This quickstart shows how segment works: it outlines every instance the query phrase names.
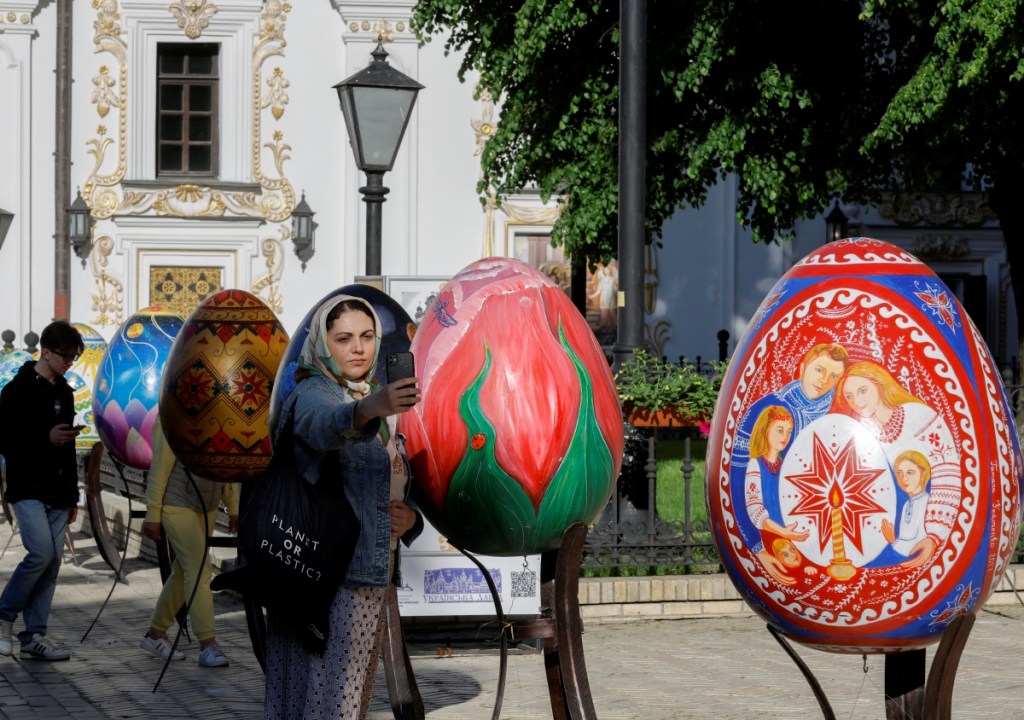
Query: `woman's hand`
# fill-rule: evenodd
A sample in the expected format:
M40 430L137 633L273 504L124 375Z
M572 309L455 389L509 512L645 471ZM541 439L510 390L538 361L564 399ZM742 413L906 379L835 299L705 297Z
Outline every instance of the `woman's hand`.
M141 531L143 535L154 541L159 541L161 530L161 523L155 522L145 521L142 526Z
M415 525L416 519L416 512L407 506L404 502L397 500L392 500L390 505L391 525L391 538L400 538Z
M377 391L358 401L355 412L354 423L355 427L361 427L372 418L385 418L392 415L406 412L414 406L421 398L416 377L398 380L381 387Z

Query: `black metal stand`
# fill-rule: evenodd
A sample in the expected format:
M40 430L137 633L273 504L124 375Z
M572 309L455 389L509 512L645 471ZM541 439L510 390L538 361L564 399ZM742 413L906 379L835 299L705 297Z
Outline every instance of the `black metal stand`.
M973 613L960 616L951 621L944 631L926 680L925 668L927 652L923 649L885 654L885 704L886 720L951 720L952 693L960 658L976 618ZM769 624L768 630L797 665L813 691L826 720L835 720L835 716L824 692L811 671L784 637Z
M541 618L513 623L505 621L496 590L488 572L483 572L493 595L502 629L500 674L493 719L498 720L503 699L507 650L507 637L542 640L547 682L554 720L592 720L596 718L586 669L582 639L582 625L579 608L579 572L587 531L585 523L575 523L564 532L561 547L557 550L543 553L541 557Z

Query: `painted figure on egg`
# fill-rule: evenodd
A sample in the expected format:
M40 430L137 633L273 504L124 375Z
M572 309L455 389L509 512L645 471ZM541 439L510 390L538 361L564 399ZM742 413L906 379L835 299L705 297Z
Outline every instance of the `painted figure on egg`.
M725 570L755 612L787 637L832 652L893 652L925 647L937 641L952 618L978 610L1007 568L1021 523L1021 467L1018 441L1001 379L982 337L955 300L937 308L935 297L952 297L937 276L908 252L872 238L855 238L816 249L792 268L769 293L730 361L709 437L707 481L709 515L717 549Z

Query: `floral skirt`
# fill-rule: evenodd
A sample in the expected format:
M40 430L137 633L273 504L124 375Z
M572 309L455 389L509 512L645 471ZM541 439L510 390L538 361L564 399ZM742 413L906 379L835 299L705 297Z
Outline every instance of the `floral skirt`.
M268 630L266 654L266 681L264 717L268 720L361 720L368 712L384 628L387 588L352 588L340 587L336 595L330 613L330 626L326 652L321 657L308 653L298 639L271 614L268 618Z

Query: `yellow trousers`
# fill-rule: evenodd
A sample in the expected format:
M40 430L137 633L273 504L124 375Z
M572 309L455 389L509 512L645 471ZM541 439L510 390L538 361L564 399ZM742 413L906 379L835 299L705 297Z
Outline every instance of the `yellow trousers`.
M208 513L208 523L204 525L203 514L192 509L163 505L161 517L162 526L174 555L171 573L164 585L153 613L150 624L155 629L165 633L175 619L175 614L192 595L198 578L199 585L191 604L189 614L194 634L200 642L215 638L213 598L210 586L212 575L211 561L206 555L205 533L213 534L217 513L216 509Z

